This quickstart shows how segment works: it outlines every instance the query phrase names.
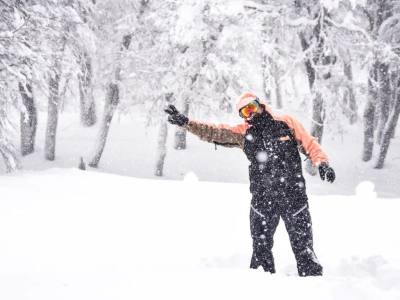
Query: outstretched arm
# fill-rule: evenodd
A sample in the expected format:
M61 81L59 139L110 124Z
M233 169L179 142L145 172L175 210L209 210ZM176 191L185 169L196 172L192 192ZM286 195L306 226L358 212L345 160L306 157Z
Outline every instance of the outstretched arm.
M233 127L228 125L223 124L217 125L202 122L194 121L189 121L187 125L185 126L188 131L198 136L201 140L227 147L235 147L244 148L244 136L247 129L246 124L238 125Z
M179 125L177 126L185 127L188 131L197 136L202 140L220 145L227 147L238 147L243 148L244 144L244 135L247 129L247 125L245 124L240 125L232 127L232 126L222 124L218 125L210 124L202 122L190 120L185 116L178 111L173 105L169 105L165 111L168 115L168 121L172 124Z

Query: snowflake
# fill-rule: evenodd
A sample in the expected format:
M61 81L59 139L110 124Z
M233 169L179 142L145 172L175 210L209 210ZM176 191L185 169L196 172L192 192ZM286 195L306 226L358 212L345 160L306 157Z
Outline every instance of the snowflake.
M253 137L251 134L248 134L244 137L249 141L253 141L254 138Z
M256 158L258 162L262 163L267 161L268 157L267 153L265 151L261 151L256 154Z

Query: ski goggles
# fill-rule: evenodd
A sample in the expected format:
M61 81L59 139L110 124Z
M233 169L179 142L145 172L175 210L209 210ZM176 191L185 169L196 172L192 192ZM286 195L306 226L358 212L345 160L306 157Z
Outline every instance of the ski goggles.
M258 97L250 102L245 106L240 109L239 112L240 117L247 119L247 118L251 117L254 113L258 112L260 108L260 104L258 100Z

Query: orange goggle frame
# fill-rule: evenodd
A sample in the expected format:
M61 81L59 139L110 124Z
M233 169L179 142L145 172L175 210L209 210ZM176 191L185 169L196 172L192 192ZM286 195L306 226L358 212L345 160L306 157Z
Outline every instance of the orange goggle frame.
M260 106L258 99L255 99L239 110L239 113L240 117L247 119L248 118L259 110Z

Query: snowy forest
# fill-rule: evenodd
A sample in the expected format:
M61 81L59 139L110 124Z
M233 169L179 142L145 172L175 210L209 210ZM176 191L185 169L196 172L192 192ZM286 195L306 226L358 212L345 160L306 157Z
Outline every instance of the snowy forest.
M188 1L170 0L162 1L94 0L90 1L70 0L0 0L0 151L6 171L12 171L22 167L21 157L37 151L38 119L46 122L44 145L40 145L44 160L57 160L58 117L66 111L79 116L81 128L97 125L97 135L92 141L92 155L86 159L90 167L97 167L107 144L109 129L117 114L128 114L133 109L139 109L145 116L147 126L158 126L158 156L154 161L155 174L162 176L168 129L162 110L167 103L173 103L189 116L196 112L220 114L232 114L238 95L247 90L255 90L275 108L285 110L289 104L301 107L309 116L305 125L319 142L324 144L323 136L326 126L339 133L357 123L362 124L363 147L358 159L365 161L375 159L374 168L384 168L385 158L390 148L400 113L400 2L396 0L230 1L216 0ZM186 146L186 132L178 128L174 134L174 148L183 150Z
M400 227L400 127L400 0L4 0L0 2L0 299L14 300L95 299L269 299L400 300L400 235L394 230ZM226 144L200 136L203 128L225 131ZM235 107L242 94L254 93L247 106ZM253 115L270 120L258 128L248 121ZM184 115L174 115L182 124L171 122L172 104ZM255 109L244 117L242 108Z

